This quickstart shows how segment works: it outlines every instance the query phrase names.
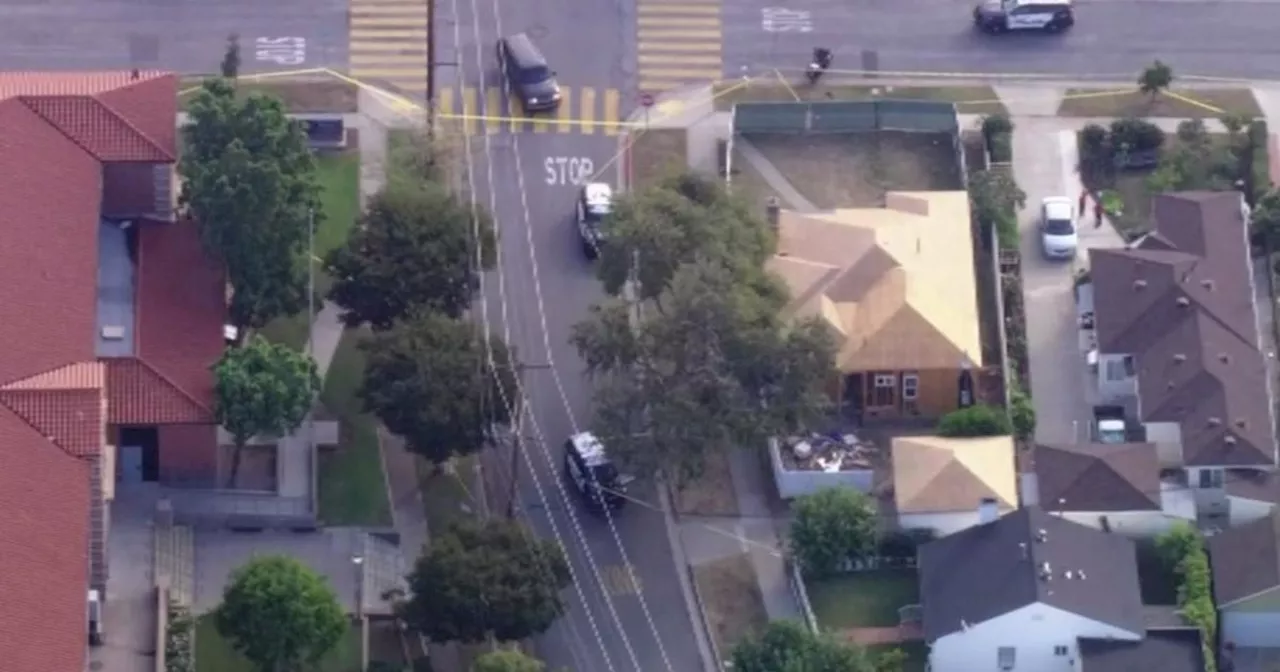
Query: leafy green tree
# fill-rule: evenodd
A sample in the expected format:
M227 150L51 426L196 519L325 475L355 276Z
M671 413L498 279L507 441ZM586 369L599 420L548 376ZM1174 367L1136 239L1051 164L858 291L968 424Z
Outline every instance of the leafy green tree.
M794 515L790 530L790 548L806 576L818 578L838 572L845 562L858 560L873 555L878 545L876 513L874 505L865 494L851 488L833 487L797 499L793 507Z
M500 650L487 653L477 658L472 668L472 672L543 672L546 668L545 664L519 651L513 650Z
M799 624L791 621L772 621L761 634L744 638L731 650L730 657L733 672L889 672L891 668L879 668L863 648L840 641L828 633L816 634Z
M256 557L233 572L230 582L224 591L222 604L215 611L215 624L219 633L261 672L299 672L316 669L315 664L341 640L348 626L346 616L333 591L323 577L293 558L273 555Z
M1141 92L1148 95L1153 102L1157 95L1170 87L1173 81L1173 72L1168 65L1157 59L1150 65L1143 69L1138 78L1138 85Z
M410 597L397 605L397 614L411 628L435 641L483 642L492 637L502 641L517 640L544 632L566 610L559 594L571 581L568 565L559 546L555 542L539 540L514 522L494 519L483 523L468 521L454 526L432 538L409 576Z
M948 413L941 418L936 431L940 436L955 437L972 437L1011 435L1010 419L1003 409L983 404L977 404Z
M1202 550L1204 546L1202 538L1196 529L1189 524L1181 523L1174 525L1156 538L1156 547L1157 553L1166 567L1172 570L1177 569L1185 559Z
M235 448L227 486L235 485L243 449L249 440L258 435L286 436L299 426L310 409L320 382L315 362L310 356L283 345L272 343L258 335L243 346L227 349L214 367L216 411L217 420L231 435Z
M1029 395L1021 389L1013 389L1010 395L1010 408L1009 412L1010 424L1014 435L1023 440L1029 440L1033 438L1036 424L1036 415L1033 403Z
M238 34L233 33L227 37L227 43L223 59L220 64L221 77L233 80L237 78L241 63L240 47Z
M1026 204L1026 194L1017 184L1007 170L986 170L973 173L970 177L968 189L973 217L986 228L995 227L1002 248L1019 249L1020 241L1017 225L1017 214Z
M653 299L661 295L681 265L702 259L749 271L758 270L775 250L774 238L761 214L754 212L744 200L731 196L719 182L695 173L684 173L670 176L651 188L619 199L614 211L601 226L609 244L602 247L597 271L607 293L616 297L629 280L634 280L640 299Z
M827 402L823 387L834 374L834 345L830 333L816 320L785 326L778 314L786 301L785 291L770 277L757 270L754 278L709 260L678 267L665 292L643 304L643 319L632 325L630 305L615 299L593 307L587 320L575 326L571 338L596 381L596 432L608 439L611 453L637 473L648 475L662 469L679 484L700 474L707 455L736 446L760 446L771 436L802 426L818 417Z
M375 330L384 330L411 313L429 309L456 319L470 307L479 285L479 273L493 267L495 236L490 218L482 213L473 216L479 236L473 228L472 206L461 201L442 184L426 182L413 185L401 183L391 185L371 199L359 226L345 244L330 252L325 265L335 281L327 297L344 309L342 318L347 327L369 322ZM477 266L477 250L483 250L483 266Z
M901 649L895 647L872 654L874 672L904 672L908 658L906 653Z
M409 449L440 466L453 456L469 454L479 450L489 435L490 422L505 423L509 420L507 407L500 402L503 392L512 404L516 393L515 359L500 338L491 335L486 341L474 323L425 312L378 333L362 345L367 355L365 374L359 393L367 410L375 414L390 431L404 438Z
M179 166L183 177L181 204L196 218L206 250L223 263L234 291L229 312L236 326L258 328L276 317L295 314L307 306L308 234L312 213L319 219L319 189L315 176L315 163L300 124L288 118L280 99L259 93L237 96L233 81L224 79L207 79L187 107L191 122L183 128L184 149Z
M1251 215L1251 230L1254 235L1259 237L1274 250L1280 246L1280 190L1273 188L1263 194L1254 206Z

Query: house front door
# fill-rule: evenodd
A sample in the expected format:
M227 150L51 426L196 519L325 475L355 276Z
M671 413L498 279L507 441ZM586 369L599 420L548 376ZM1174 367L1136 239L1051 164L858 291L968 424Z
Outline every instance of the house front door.
M120 469L119 479L121 483L131 484L143 482L143 448L139 446L121 446L119 453L120 457L119 461Z

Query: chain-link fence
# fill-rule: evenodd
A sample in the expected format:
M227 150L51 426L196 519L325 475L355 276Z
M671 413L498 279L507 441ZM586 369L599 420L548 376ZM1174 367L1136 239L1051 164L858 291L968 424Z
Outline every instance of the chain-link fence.
M958 135L959 131L955 107L952 103L906 100L879 100L873 101L768 102L742 103L735 105L733 112L733 131L742 134L765 133L850 133L886 130L948 133Z

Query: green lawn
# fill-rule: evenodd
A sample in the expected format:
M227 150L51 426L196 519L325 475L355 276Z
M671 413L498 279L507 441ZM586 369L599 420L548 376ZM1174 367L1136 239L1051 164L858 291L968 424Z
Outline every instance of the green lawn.
M899 625L899 607L919 603L918 576L914 569L882 569L847 573L819 581L806 581L808 596L817 621L822 628L835 630L858 627L890 627Z
M874 645L867 647L869 652L875 655L894 648L901 649L907 656L901 672L925 672L928 661L928 646L919 640L890 645Z
M212 615L206 615L200 619L197 625L195 657L196 661L196 672L254 672L254 668L220 636L216 629ZM361 672L361 662L360 629L353 623L345 635L328 655L313 667L309 668L310 672Z
M452 460L451 472L437 472L434 467L425 460L418 460L418 480L429 531L443 531L453 522L478 515L479 505L475 499L478 494L474 492L476 456L467 456Z
M319 515L325 525L356 525L387 526L391 525L390 507L378 444L375 418L362 412L362 403L357 394L363 376L364 356L358 347L364 330L348 329L342 337L325 380L321 401L340 421L340 444L337 449L321 450L318 475Z

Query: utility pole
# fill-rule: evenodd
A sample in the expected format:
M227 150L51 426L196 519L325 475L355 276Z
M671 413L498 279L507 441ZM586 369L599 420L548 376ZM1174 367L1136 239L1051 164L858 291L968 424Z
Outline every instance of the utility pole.
M515 513L519 468L519 459L522 442L530 440L530 437L522 437L525 414L533 412L528 408L525 398L521 394L521 398L516 400L515 417L509 419L512 428L511 437L511 458L510 471L511 477L508 486L508 495L507 518L515 518ZM534 365L521 363L516 365L516 374L521 380L520 390L528 388L523 381L523 375L526 370L535 369L551 369L550 364L540 364Z
M427 0L427 25L425 41L426 53L426 93L428 109L434 113L436 100L436 76L435 71L436 63L434 43L435 31L435 8L436 0ZM428 129L432 120L428 119Z

